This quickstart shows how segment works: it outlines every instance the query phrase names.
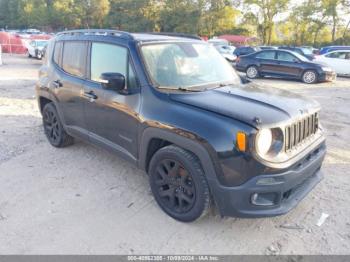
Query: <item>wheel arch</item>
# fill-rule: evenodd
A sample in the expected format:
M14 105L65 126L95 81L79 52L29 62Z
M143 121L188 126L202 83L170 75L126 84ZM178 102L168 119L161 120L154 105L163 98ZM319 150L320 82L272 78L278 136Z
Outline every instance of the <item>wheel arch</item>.
M200 162L208 180L209 185L210 184L209 180L216 179L216 174L214 165L208 151L202 144L198 139L193 138L194 135L190 133L186 133L190 137L185 137L182 131L182 135L170 131L151 127L147 127L143 132L141 137L139 153L139 167L147 172L150 161L155 152L164 146L172 144L180 147L191 152L197 156Z

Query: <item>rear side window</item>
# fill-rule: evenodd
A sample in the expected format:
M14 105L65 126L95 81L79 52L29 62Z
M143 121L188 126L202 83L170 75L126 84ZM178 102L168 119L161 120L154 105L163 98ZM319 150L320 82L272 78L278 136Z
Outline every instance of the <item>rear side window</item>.
M277 52L273 51L263 51L265 52L261 52L256 55L256 58L263 59L275 59L275 53Z
M63 56L62 67L64 71L72 75L79 77L84 77L85 73L86 64L87 50L87 43L81 42L68 41L64 43L63 52Z
M54 50L54 53L53 58L54 62L58 65L60 65L61 59L62 54L63 42L56 42Z
M98 82L100 81L101 74L106 73L122 73L125 77L128 88L133 88L137 86L137 82L133 68L129 62L128 55L128 51L126 48L116 45L101 43L92 43L91 52L91 80Z

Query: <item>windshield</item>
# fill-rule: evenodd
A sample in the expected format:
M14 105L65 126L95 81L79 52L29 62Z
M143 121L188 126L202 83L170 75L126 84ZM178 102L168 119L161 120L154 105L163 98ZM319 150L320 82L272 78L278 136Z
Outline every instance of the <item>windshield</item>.
M46 46L47 42L48 41L38 41L36 42L38 47L42 47Z
M311 49L307 48L301 48L304 54L307 55L312 55L313 53Z
M240 80L237 74L230 64L223 58L213 46L203 43L177 42L179 43L172 43L150 44L142 46L142 52L148 72L152 79L159 87L168 88L183 88L190 89L196 87L216 87L225 84L239 84Z
M293 52L294 57L295 56L300 60L305 62L309 62L309 60L304 56L296 52Z

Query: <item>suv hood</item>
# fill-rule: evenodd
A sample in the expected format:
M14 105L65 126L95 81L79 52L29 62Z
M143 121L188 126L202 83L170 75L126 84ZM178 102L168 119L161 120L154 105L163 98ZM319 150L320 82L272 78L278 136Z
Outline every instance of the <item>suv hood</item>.
M229 86L201 92L175 94L173 93L169 94L170 99L174 101L223 115L246 123L258 129L263 127L276 126L281 123L310 114L316 111L320 110L320 106L316 101L308 99L302 96L284 90L260 86L251 83L246 85L233 86Z

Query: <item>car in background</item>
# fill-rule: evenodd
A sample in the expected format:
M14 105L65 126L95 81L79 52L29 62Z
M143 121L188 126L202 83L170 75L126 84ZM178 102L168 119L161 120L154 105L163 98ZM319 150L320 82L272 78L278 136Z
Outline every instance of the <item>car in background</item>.
M48 42L47 40L34 40L30 42L29 45L27 45L28 52L27 53L29 58L33 57L36 58L40 60L43 58L45 52L45 48Z
M254 53L261 50L260 49L259 47L245 46L240 46L235 49L234 54L238 57L244 55L246 55Z
M322 47L319 52L319 55L322 55L328 53L332 51L343 50L350 50L350 46L324 46L326 47Z
M237 56L233 54L235 48L230 46L224 45L217 45L215 46L214 46L223 57L229 62L233 65L234 65L235 61L236 63Z
M247 77L252 79L255 78L267 76L273 77L293 79L299 79L308 84L324 81L333 81L336 77L334 70L328 66L326 66L310 61L300 54L286 50L264 50L248 55L242 56L237 59L236 67L237 71L246 72Z
M313 50L307 47L295 47L285 46L281 46L277 48L280 49L292 51L297 53L305 57L309 60L312 61L315 57Z
M260 46L258 47L262 50L266 50L277 49L277 47L275 46Z
M350 76L350 50L340 50L336 51L332 51L328 53L322 55L316 56L315 61L317 61L325 63L335 70L337 74L337 75L346 76Z

